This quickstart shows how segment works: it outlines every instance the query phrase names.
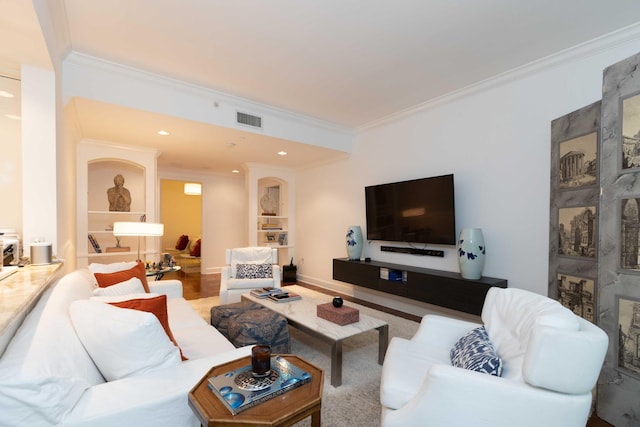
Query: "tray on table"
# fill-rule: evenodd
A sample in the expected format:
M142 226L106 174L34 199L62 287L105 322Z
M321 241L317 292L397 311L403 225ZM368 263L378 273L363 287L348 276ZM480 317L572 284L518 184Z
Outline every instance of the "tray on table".
M268 400L311 381L312 375L278 355L271 357L271 370L269 374L261 377L254 376L249 365L212 377L208 378L208 387L232 414L237 414L264 401Z

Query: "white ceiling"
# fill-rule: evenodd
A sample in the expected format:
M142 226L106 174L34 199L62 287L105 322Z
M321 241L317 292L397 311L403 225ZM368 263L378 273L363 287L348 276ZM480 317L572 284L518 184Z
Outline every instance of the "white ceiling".
M64 6L56 15L66 17L65 27L71 50L198 85L351 128L361 127L393 114L633 24L640 22L640 0L604 0L325 0L321 1L263 0L66 0L60 2L47 1L50 8ZM130 142L138 140L135 134L109 134L108 130L123 127L113 123L100 126L95 113L123 121L124 113L113 107L86 101L76 105L85 137ZM24 0L0 0L0 71L11 59L24 60L24 56L3 47L32 28L26 12L18 14L20 26L4 13L14 2L31 3ZM193 156L164 156L179 164L196 164L202 157L194 147ZM217 169L217 159L242 151L226 150L210 160L208 168ZM282 141L272 139L267 144L273 152ZM200 133L195 131L187 143L196 145ZM221 132L225 129L210 127L203 134ZM241 152L236 159L219 167L226 168L242 158Z
M247 163L258 163L287 168L295 168L325 163L347 155L342 152L239 130L212 125L99 102L82 98L76 98L72 100L81 134L87 137L103 141L112 141L122 145L136 146L158 150L162 153L158 159L158 168L187 170L193 173L210 173L230 175L234 169L244 174L243 165ZM162 136L156 133L162 129L170 131L170 136ZM279 151L287 152L286 156L277 155Z

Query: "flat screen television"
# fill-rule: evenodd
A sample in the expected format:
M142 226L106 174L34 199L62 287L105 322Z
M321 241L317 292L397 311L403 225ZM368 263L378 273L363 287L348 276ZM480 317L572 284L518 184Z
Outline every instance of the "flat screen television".
M367 235L367 240L376 240L397 242L456 245L455 224L454 189L454 174L439 176L365 187Z

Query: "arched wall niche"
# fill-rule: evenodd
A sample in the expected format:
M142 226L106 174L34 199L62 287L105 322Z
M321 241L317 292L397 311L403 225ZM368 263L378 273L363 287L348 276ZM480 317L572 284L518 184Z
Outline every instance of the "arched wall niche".
M114 180L117 175L121 175L124 179L124 187L130 192L131 200L130 211L141 212L146 211L145 167L137 163L120 159L104 158L90 161L88 165L88 210L93 211L104 211L109 210L109 204L107 196L108 189L114 186Z

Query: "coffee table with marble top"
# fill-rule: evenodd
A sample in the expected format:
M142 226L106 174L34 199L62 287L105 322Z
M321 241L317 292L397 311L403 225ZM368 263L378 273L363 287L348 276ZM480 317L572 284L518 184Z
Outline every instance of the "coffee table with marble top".
M331 385L338 388L342 383L342 358L343 354L342 345L344 339L376 329L379 333L378 363L382 364L387 350L389 335L389 327L387 322L367 315L360 312L358 322L342 326L317 316L317 305L331 302L332 296L295 285L286 288L292 292L300 294L302 298L294 301L277 303L271 300L257 298L248 293L242 295L242 299L254 302L264 306L284 316L290 325L305 333L321 340L331 345Z

